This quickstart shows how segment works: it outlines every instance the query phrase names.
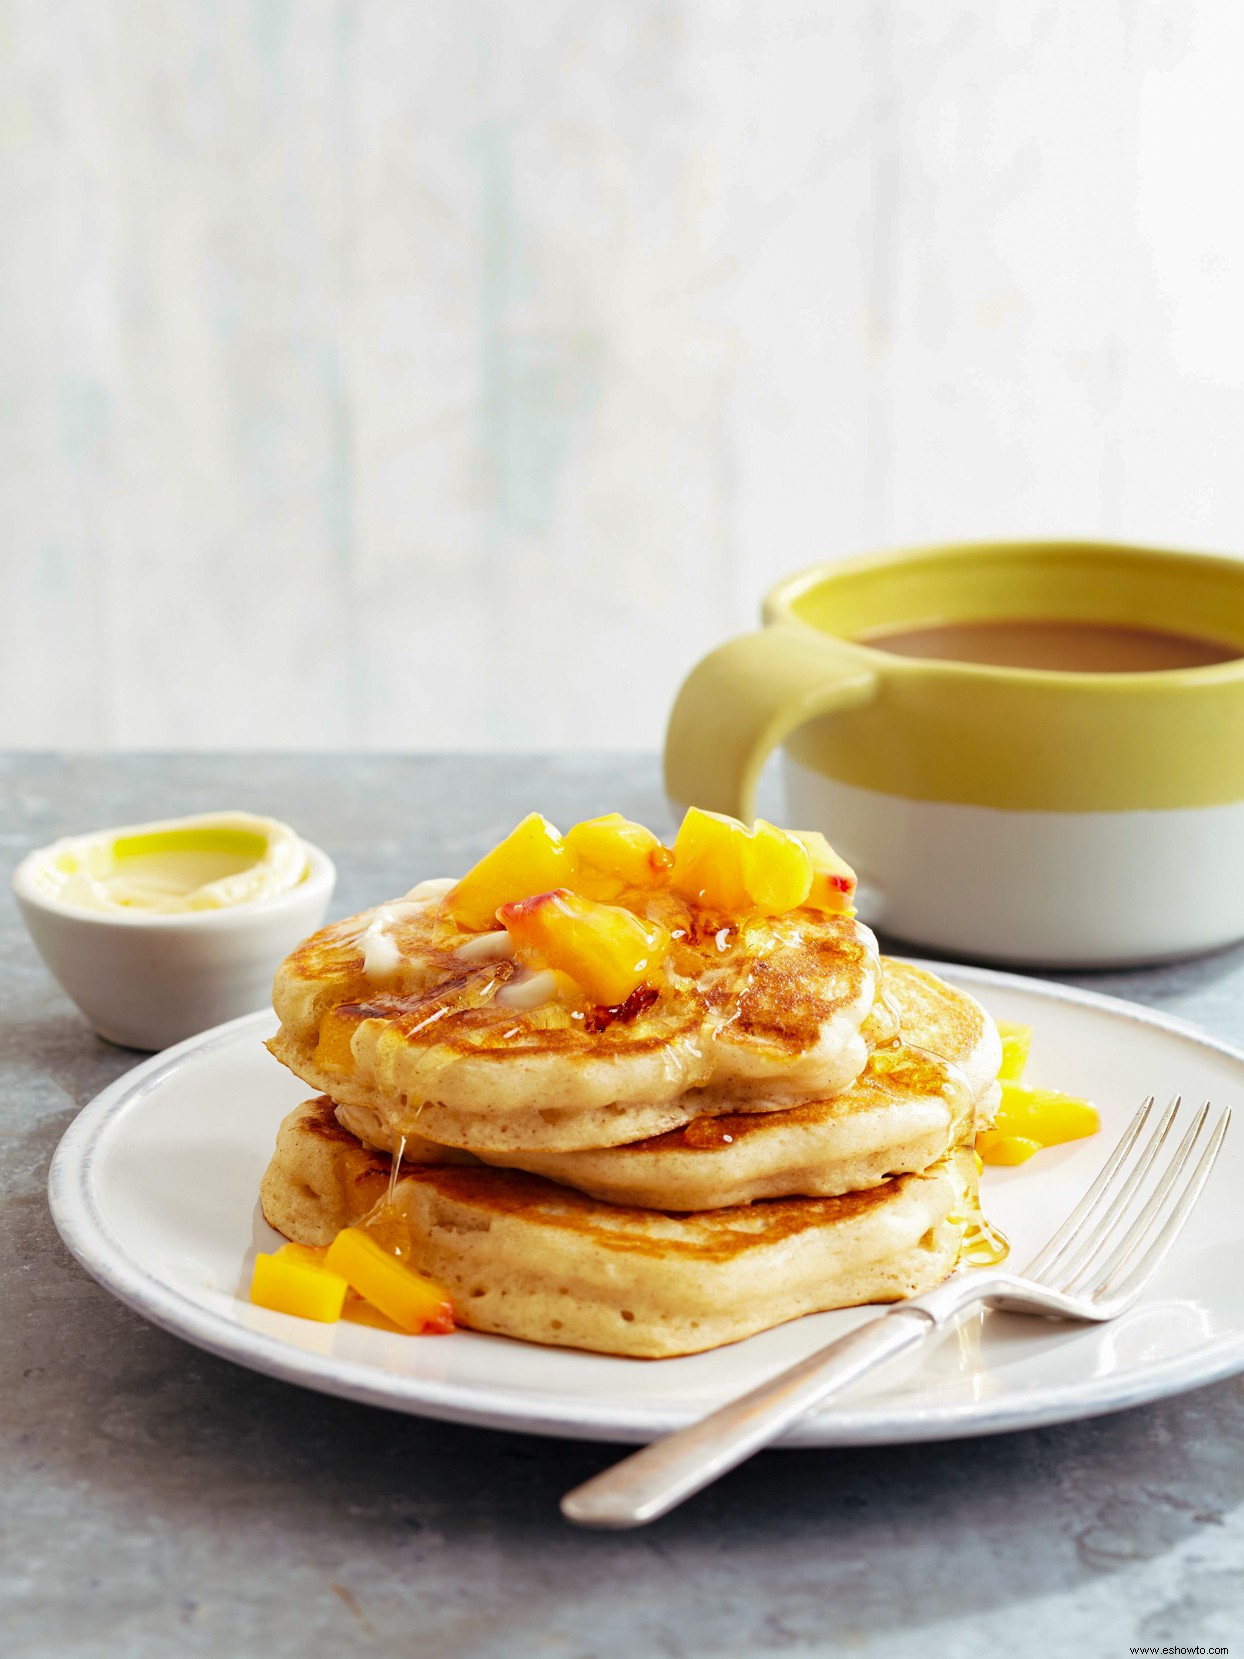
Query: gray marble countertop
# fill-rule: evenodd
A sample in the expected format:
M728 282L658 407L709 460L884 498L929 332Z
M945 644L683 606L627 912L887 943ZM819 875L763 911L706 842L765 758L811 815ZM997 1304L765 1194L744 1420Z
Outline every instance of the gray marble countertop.
M43 1191L51 1153L74 1112L137 1058L96 1038L46 975L16 916L5 880L0 906L0 1329L0 1647L6 1655L304 1655L358 1653L583 1659L855 1652L926 1659L1126 1654L1141 1644L1242 1650L1244 1635L1244 1381L1238 1379L1109 1418L978 1441L866 1451L768 1452L657 1526L632 1534L584 1534L559 1520L558 1495L614 1457L610 1449L422 1422L298 1390L195 1351L116 1304L71 1261L52 1228ZM76 829L234 805L290 819L338 860L340 914L469 860L534 805L560 821L618 808L657 827L670 821L651 757L351 757L249 756L0 757L3 853L9 867L30 847ZM1162 970L1092 977L1084 982L1192 1018L1222 1037L1244 1043L1244 948Z

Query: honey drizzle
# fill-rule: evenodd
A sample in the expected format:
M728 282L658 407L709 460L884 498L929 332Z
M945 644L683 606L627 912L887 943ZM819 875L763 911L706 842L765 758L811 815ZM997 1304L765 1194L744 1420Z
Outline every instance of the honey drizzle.
M386 1199L386 1206L392 1208L401 1163L403 1159L407 1143L407 1136L403 1134L393 1152Z
M881 1037L875 1041L875 1048L897 1048L901 1043L901 1011L896 1001L880 986L869 1019L875 1023L879 1006L885 1019L881 1022L883 1030L888 1027L891 1034L887 1037Z
M720 1119L709 1117L699 1117L688 1123L683 1132L684 1144L700 1150L718 1149L733 1143L735 1137Z
M401 1260L410 1261L414 1252L414 1242L409 1219L402 1207L395 1202L396 1188L407 1143L407 1135L402 1134L391 1152L391 1164L386 1194L364 1215L354 1225L374 1239L385 1251Z
M409 1219L402 1207L385 1198L355 1225L370 1236L382 1249L402 1261L411 1262L414 1254L414 1241Z
M876 1075L896 1081L907 1087L926 1089L933 1086L956 1107L963 1126L962 1144L970 1149L974 1138L975 1102L965 1074L949 1060L903 1038L900 1007L881 985L876 1000L894 1031L891 1037L877 1041L869 1058L869 1069ZM975 1183L963 1212L951 1213L946 1219L962 1228L960 1261L974 1267L999 1265L1010 1253L1010 1243L1003 1231L984 1217L979 1198L979 1184Z
M1010 1252L1009 1240L1001 1230L985 1218L977 1197L967 1214L953 1214L947 1219L963 1227L963 1237L960 1252L960 1260L970 1266L997 1266L1006 1259Z

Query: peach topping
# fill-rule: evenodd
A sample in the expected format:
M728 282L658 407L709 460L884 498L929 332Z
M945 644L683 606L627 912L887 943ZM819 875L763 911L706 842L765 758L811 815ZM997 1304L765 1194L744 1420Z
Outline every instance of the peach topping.
M813 874L812 886L804 903L809 907L836 914L852 914L857 882L855 874L849 865L837 855L821 832L794 832L795 836L805 847L811 859Z
M1032 1041L1032 1027L998 1022L1004 1057L998 1073L1002 1098L991 1127L977 1134L975 1144L978 1156L987 1164L1014 1166L1024 1162L1042 1148L1095 1134L1101 1125L1098 1113L1089 1102L1054 1090L1039 1088L1021 1081Z
M497 909L508 901L525 898L568 883L575 873L577 861L556 829L538 813L531 813L461 878L446 896L448 911L460 927L474 932L494 928Z
M453 1306L447 1291L417 1271L371 1230L376 1225L365 1218L361 1224L342 1229L327 1248L285 1242L274 1254L260 1253L256 1259L249 1300L274 1311L327 1323L338 1322L347 1312L347 1292L407 1334L446 1333L454 1329Z
M563 888L501 906L497 914L513 940L519 960L565 973L579 985L591 1003L607 1007L620 1006L660 965L670 950L670 933L660 924L644 920L624 907L588 900Z
M579 863L574 888L586 897L604 900L614 900L628 889L656 889L666 883L673 856L652 831L614 812L573 826L565 838L566 846Z
M452 887L444 900L450 917L465 931L482 932L502 921L526 964L560 971L576 982L586 998L605 1008L621 1005L658 968L669 948L669 935L644 914L652 895L664 889L689 904L723 916L780 915L801 907L851 915L856 877L818 832L792 833L758 819L751 829L726 815L690 808L670 849L644 826L612 813L574 825L564 838L540 814L530 814Z

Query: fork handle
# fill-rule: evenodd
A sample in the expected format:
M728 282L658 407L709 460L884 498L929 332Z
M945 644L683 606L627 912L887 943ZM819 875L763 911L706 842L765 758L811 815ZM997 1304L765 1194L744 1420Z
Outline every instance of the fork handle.
M650 1444L568 1493L560 1504L564 1517L584 1527L628 1529L656 1519L776 1438L815 1405L848 1386L885 1361L920 1345L937 1326L932 1315L915 1306L902 1305L858 1328L690 1426Z

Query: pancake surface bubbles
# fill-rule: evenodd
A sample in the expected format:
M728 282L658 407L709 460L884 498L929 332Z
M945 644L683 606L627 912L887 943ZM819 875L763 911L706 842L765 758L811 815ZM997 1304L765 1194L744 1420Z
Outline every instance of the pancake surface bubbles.
M873 1005L878 975L875 939L853 919L798 910L778 917L707 918L666 893L649 900L655 917L676 931L677 942L653 992L615 1010L583 1009L556 998L530 1010L508 1004L503 992L523 971L508 955L484 959L435 899L389 905L398 964L390 980L379 985L365 974L365 934L376 912L341 921L312 936L280 966L273 1001L283 1026L269 1047L295 1073L345 1106L365 1111L388 1135L416 1134L442 1145L495 1154L617 1145L664 1132L705 1114L769 1112L814 1095L838 1093L860 1074L868 1057L861 1027Z

